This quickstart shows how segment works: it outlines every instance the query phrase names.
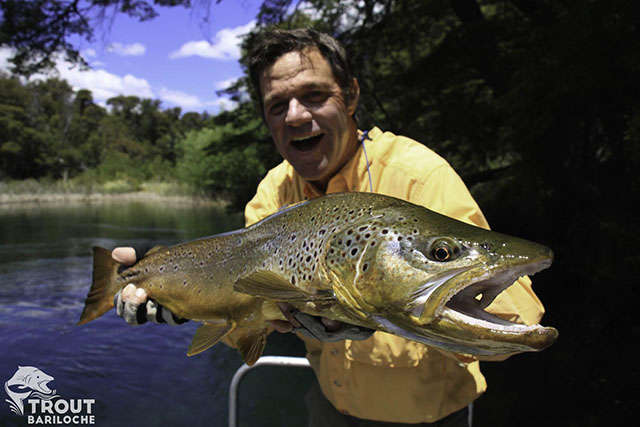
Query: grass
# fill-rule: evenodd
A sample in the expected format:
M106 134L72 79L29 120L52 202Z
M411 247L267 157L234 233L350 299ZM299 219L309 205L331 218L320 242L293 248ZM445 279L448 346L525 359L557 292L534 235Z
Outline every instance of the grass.
M200 201L214 201L219 204L225 202L209 197L187 184L174 181L167 182L153 181L137 183L133 180L125 179L117 179L100 182L85 179L55 180L41 179L43 180L28 179L26 180L8 180L0 181L0 203L11 203L37 201L53 201L69 199L85 199L112 198L120 195L133 198L188 198Z

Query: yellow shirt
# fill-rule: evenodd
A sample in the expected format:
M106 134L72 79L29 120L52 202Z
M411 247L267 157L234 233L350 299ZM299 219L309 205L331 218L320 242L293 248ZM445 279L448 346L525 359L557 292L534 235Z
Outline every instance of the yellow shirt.
M365 341L342 341L328 344L306 338L307 355L325 395L339 411L361 418L380 421L404 423L434 422L466 406L486 390L486 382L480 371L478 362L463 364L431 347L382 332L377 332ZM461 179L446 161L428 148L410 139L372 128L365 143L374 192L400 198L477 226L488 228L486 220ZM247 226L290 204L322 195L318 190L299 176L288 162L284 161L269 172L259 185L255 196L246 206L245 215ZM544 312L542 304L533 292L529 278L521 278L496 298L486 310L512 321L520 320L528 324L538 323ZM327 193L355 191L369 192L370 186L365 155L361 146L355 155L328 183Z

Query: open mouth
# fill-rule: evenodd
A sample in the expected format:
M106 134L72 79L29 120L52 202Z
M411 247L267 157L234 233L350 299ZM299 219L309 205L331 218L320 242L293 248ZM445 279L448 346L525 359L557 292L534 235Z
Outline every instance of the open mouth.
M519 277L536 273L550 266L552 260L548 258L516 266L511 266L487 271L485 267L465 267L450 271L430 283L414 300L414 307L411 312L411 326L407 325L419 338L424 332L442 342L447 342L449 347L473 354L495 354L525 351L539 351L551 345L558 336L557 330L539 325L526 325L509 321L492 314L484 310L500 293L515 282Z
M438 311L443 317L459 323L480 328L503 332L523 333L535 331L542 329L541 325L526 325L512 322L492 314L485 310L501 292L511 285L520 277L527 275L532 275L550 266L552 260L543 260L523 266L517 269L508 268L494 273L491 277L483 278L468 284L440 304Z
M305 152L312 151L319 143L322 138L323 138L324 134L318 134L310 137L302 138L295 139L291 141L291 145L297 150Z

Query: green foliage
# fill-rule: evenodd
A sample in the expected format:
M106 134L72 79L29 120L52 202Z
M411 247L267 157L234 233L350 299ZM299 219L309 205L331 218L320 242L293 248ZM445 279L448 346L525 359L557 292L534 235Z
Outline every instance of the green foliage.
M240 126L231 122L190 132L178 144L179 155L175 171L180 180L189 184L207 194L229 199L232 208L241 209L255 192L258 183L266 173L278 161L269 137L259 120L255 118Z

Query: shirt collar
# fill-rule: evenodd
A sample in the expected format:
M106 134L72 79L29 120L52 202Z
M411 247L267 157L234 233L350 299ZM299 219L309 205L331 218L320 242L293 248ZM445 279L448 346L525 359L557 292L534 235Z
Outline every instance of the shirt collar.
M357 180L362 179L361 175L366 175L367 171L367 163L361 143L359 143L358 148L353 156L329 181L327 185L327 193L323 192L310 182L303 180L300 176L296 174L297 179L302 181L304 195L309 199L317 198L329 193L344 192L352 191ZM368 137L365 141L365 146L370 144L383 133L379 128L375 127L368 132ZM361 142L363 132L358 129L358 138ZM374 163L375 159L369 157L369 168Z

